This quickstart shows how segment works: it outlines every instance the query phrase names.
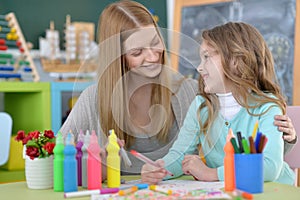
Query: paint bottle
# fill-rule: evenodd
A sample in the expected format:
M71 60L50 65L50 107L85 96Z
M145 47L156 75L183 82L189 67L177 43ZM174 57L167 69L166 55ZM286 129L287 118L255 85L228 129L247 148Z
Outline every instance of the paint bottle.
M64 142L61 131L60 133L59 131L56 136L56 142L55 146L53 150L54 155L53 166L53 173L54 177L53 178L54 180L53 185L54 183L53 188L55 192L60 192L64 191Z
M235 180L234 161L234 149L230 141L230 140L233 136L232 130L230 128L226 139L226 143L224 147L225 156L224 159L224 183L225 187L224 188L226 192L230 192L235 190Z
M114 130L112 130L111 133L108 138L108 144L106 148L107 154L107 187L112 188L119 187L120 185L121 180L120 179L120 156L119 154L120 148L117 142L117 137L115 134Z
M78 186L82 186L82 147L84 143L84 135L82 130L80 130L78 137L78 138L76 146L77 154L76 152L77 168L78 185Z
M87 164L88 154L87 150L89 145L90 139L90 135L89 130L87 130L85 135L84 138L84 143L82 147L82 186L83 188L87 188Z
M64 153L64 192L71 192L76 191L78 190L77 171L77 170L76 149L74 145L74 136L71 132L69 133L68 133L65 144Z
M97 136L95 131L93 130L91 135L90 138L90 142L87 151L88 151L87 170L87 181L88 185L87 186L88 190L99 189L103 188L102 187L102 178L101 159L100 154L101 150L100 145L99 145Z

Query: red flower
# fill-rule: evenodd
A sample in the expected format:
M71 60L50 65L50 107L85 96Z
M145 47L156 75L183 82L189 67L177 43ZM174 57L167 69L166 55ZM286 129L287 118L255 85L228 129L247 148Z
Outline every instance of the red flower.
M24 138L22 142L23 142L23 145L27 144L27 142L33 139L31 136L28 136Z
M54 138L54 134L52 130L45 130L44 132L44 136L51 139L52 138Z
M47 142L45 146L42 147L49 153L47 154L53 154L53 150L55 146L55 143Z
M55 139L54 134L52 130L45 130L44 133L42 132L37 131L29 132L27 136L23 130L19 130L15 139L17 141L22 141L23 145L26 145L26 155L30 157L30 159L47 157L53 154L53 150L55 146Z
M22 141L24 146L23 138L24 140L25 136L25 132L22 130L21 130L17 132L17 136L15 138L16 141Z
M31 147L27 147L26 150L26 156L27 154L30 158L31 159L33 160L35 157L39 157L40 153L39 154L39 149L35 147L29 146Z
M38 131L32 131L34 132L30 132L29 135L30 136L33 138L38 139L40 134L40 132Z

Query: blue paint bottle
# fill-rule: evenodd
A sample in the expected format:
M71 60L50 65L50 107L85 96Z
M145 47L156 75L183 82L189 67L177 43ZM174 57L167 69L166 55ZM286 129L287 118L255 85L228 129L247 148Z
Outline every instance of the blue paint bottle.
M76 153L77 151L74 145L74 136L71 132L69 133L68 133L65 144L64 153L64 192L69 192L78 191L78 187L77 172L77 166Z

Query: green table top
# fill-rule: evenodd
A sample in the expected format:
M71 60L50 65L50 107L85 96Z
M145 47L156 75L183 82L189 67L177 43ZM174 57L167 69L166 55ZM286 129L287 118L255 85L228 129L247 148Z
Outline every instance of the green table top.
M64 199L64 192L54 192L53 189L41 190L28 189L26 183L27 182L16 182L14 183L0 184L0 190L1 196L7 199L11 199L15 200L19 199L26 200L39 200L41 199L46 200L51 199L60 200ZM278 199L299 200L300 198L300 188L282 184L272 182L264 183L264 193L260 194L255 194L253 199L274 200ZM123 179L130 180L139 179L139 176L133 176L127 177L127 176ZM84 197L76 198L73 199L80 200L90 200L89 196ZM193 178L189 177L183 177L181 179L185 179L189 180Z

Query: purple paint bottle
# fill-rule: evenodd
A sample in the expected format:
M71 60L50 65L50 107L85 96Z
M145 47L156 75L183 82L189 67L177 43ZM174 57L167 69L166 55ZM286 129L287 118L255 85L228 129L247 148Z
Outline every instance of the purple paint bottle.
M83 156L82 150L81 150L84 143L84 135L82 130L80 130L80 132L78 136L76 147L77 151L76 155L77 165L77 172L78 182L78 186L82 186L82 154Z

